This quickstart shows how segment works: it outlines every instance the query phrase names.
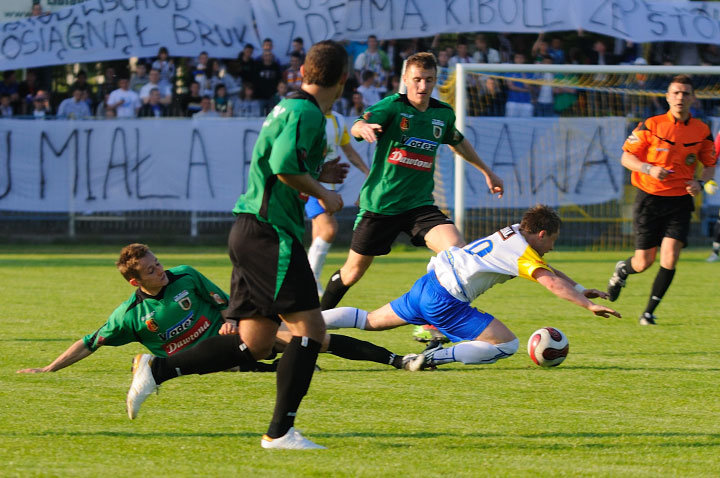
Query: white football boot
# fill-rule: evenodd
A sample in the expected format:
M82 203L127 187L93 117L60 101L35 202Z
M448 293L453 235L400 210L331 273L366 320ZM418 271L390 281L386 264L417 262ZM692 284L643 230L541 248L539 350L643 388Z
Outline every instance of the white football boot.
M126 407L128 415L131 420L136 418L139 412L140 407L147 397L159 389L152 374L151 367L153 356L149 354L138 354L133 358L132 367L133 378L126 400Z
M266 435L262 436L261 443L262 447L268 449L292 449L296 450L307 449L326 449L326 447L317 444L302 436L300 432L293 427L291 427L286 434L278 438L271 438Z

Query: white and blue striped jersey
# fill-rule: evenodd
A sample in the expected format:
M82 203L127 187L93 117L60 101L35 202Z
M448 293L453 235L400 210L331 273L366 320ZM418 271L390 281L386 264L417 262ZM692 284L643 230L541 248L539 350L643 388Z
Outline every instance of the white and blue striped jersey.
M462 248L453 247L441 252L430 260L427 271L434 271L440 284L454 297L465 302L471 302L480 295L493 286L518 276L534 281L532 274L538 267L553 271L540 256L527 242L519 231L519 223L504 228L489 236L477 240Z

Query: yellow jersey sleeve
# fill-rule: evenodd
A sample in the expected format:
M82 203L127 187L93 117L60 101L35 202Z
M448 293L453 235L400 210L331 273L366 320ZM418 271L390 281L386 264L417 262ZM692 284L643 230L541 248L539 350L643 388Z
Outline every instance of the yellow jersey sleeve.
M533 273L537 268L542 268L554 273L548 265L531 246L527 246L524 252L518 259L518 275L529 280L537 282L537 280L533 277Z
M350 137L348 133L347 129L343 124L343 129L339 143L339 146L344 146L350 143Z

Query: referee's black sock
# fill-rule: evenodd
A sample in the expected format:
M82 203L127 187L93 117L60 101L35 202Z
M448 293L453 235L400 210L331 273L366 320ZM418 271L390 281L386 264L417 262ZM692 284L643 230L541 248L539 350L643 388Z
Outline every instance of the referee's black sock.
M369 342L360 340L352 337L335 334L329 334L330 339L327 352L340 357L350 360L355 360L370 361L393 366L396 368L402 368L402 356L399 356L384 348Z
M321 343L306 337L293 336L284 351L277 370L277 387L276 402L272 420L266 434L271 438L277 438L285 435L294 424L295 416L303 397L308 391L314 370Z
M624 260L622 264L619 268L619 272L622 279L625 280L628 275L638 273L632 266L632 256L625 260Z
M666 269L661 266L657 274L652 286L650 298L644 312L648 314L653 314L654 311L659 304L670 285L675 274L675 269Z
M223 371L239 365L242 370L255 369L256 362L246 345L241 340L238 334L220 335L208 339L185 351L180 352L167 358L154 357L151 366L152 374L157 384L181 375L204 374Z
M334 273L332 274L325 288L325 292L323 293L320 305L322 311L335 308L340 301L351 286L345 286L341 279L340 268Z

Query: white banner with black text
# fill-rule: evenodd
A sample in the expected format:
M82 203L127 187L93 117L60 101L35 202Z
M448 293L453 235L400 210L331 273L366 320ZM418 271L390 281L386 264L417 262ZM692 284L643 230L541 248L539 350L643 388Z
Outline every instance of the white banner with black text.
M252 24L255 18L259 37L274 39L276 53L282 60L287 58L293 37L302 37L307 47L324 39L364 41L371 33L382 39L426 37L441 33L499 32L522 33L582 30L627 39L638 43L664 41L720 44L720 2L611 0L308 0L86 0L71 7L51 12L44 16L0 23L0 61L3 70L58 64L154 56L161 45L168 48L172 56L195 56L203 50L213 57L235 58L247 41L256 45L259 41Z
M229 211L246 187L247 173L253 147L262 125L262 119L216 119L194 120L149 119L145 120L38 121L28 120L0 120L0 210L89 213L105 211L150 210ZM468 118L467 136L485 162L504 179L507 193L503 199L493 199L487 191L483 175L467 165L466 207L527 207L539 202L555 206L571 204L594 204L618 198L622 195L622 168L619 162L620 148L625 137L625 119L618 118L527 119L525 118ZM440 205L453 205L454 165L451 151L445 147L439 149L436 193ZM352 167L347 182L337 187L347 205L355 204L365 175ZM352 142L361 156L369 165L375 148L365 142Z

